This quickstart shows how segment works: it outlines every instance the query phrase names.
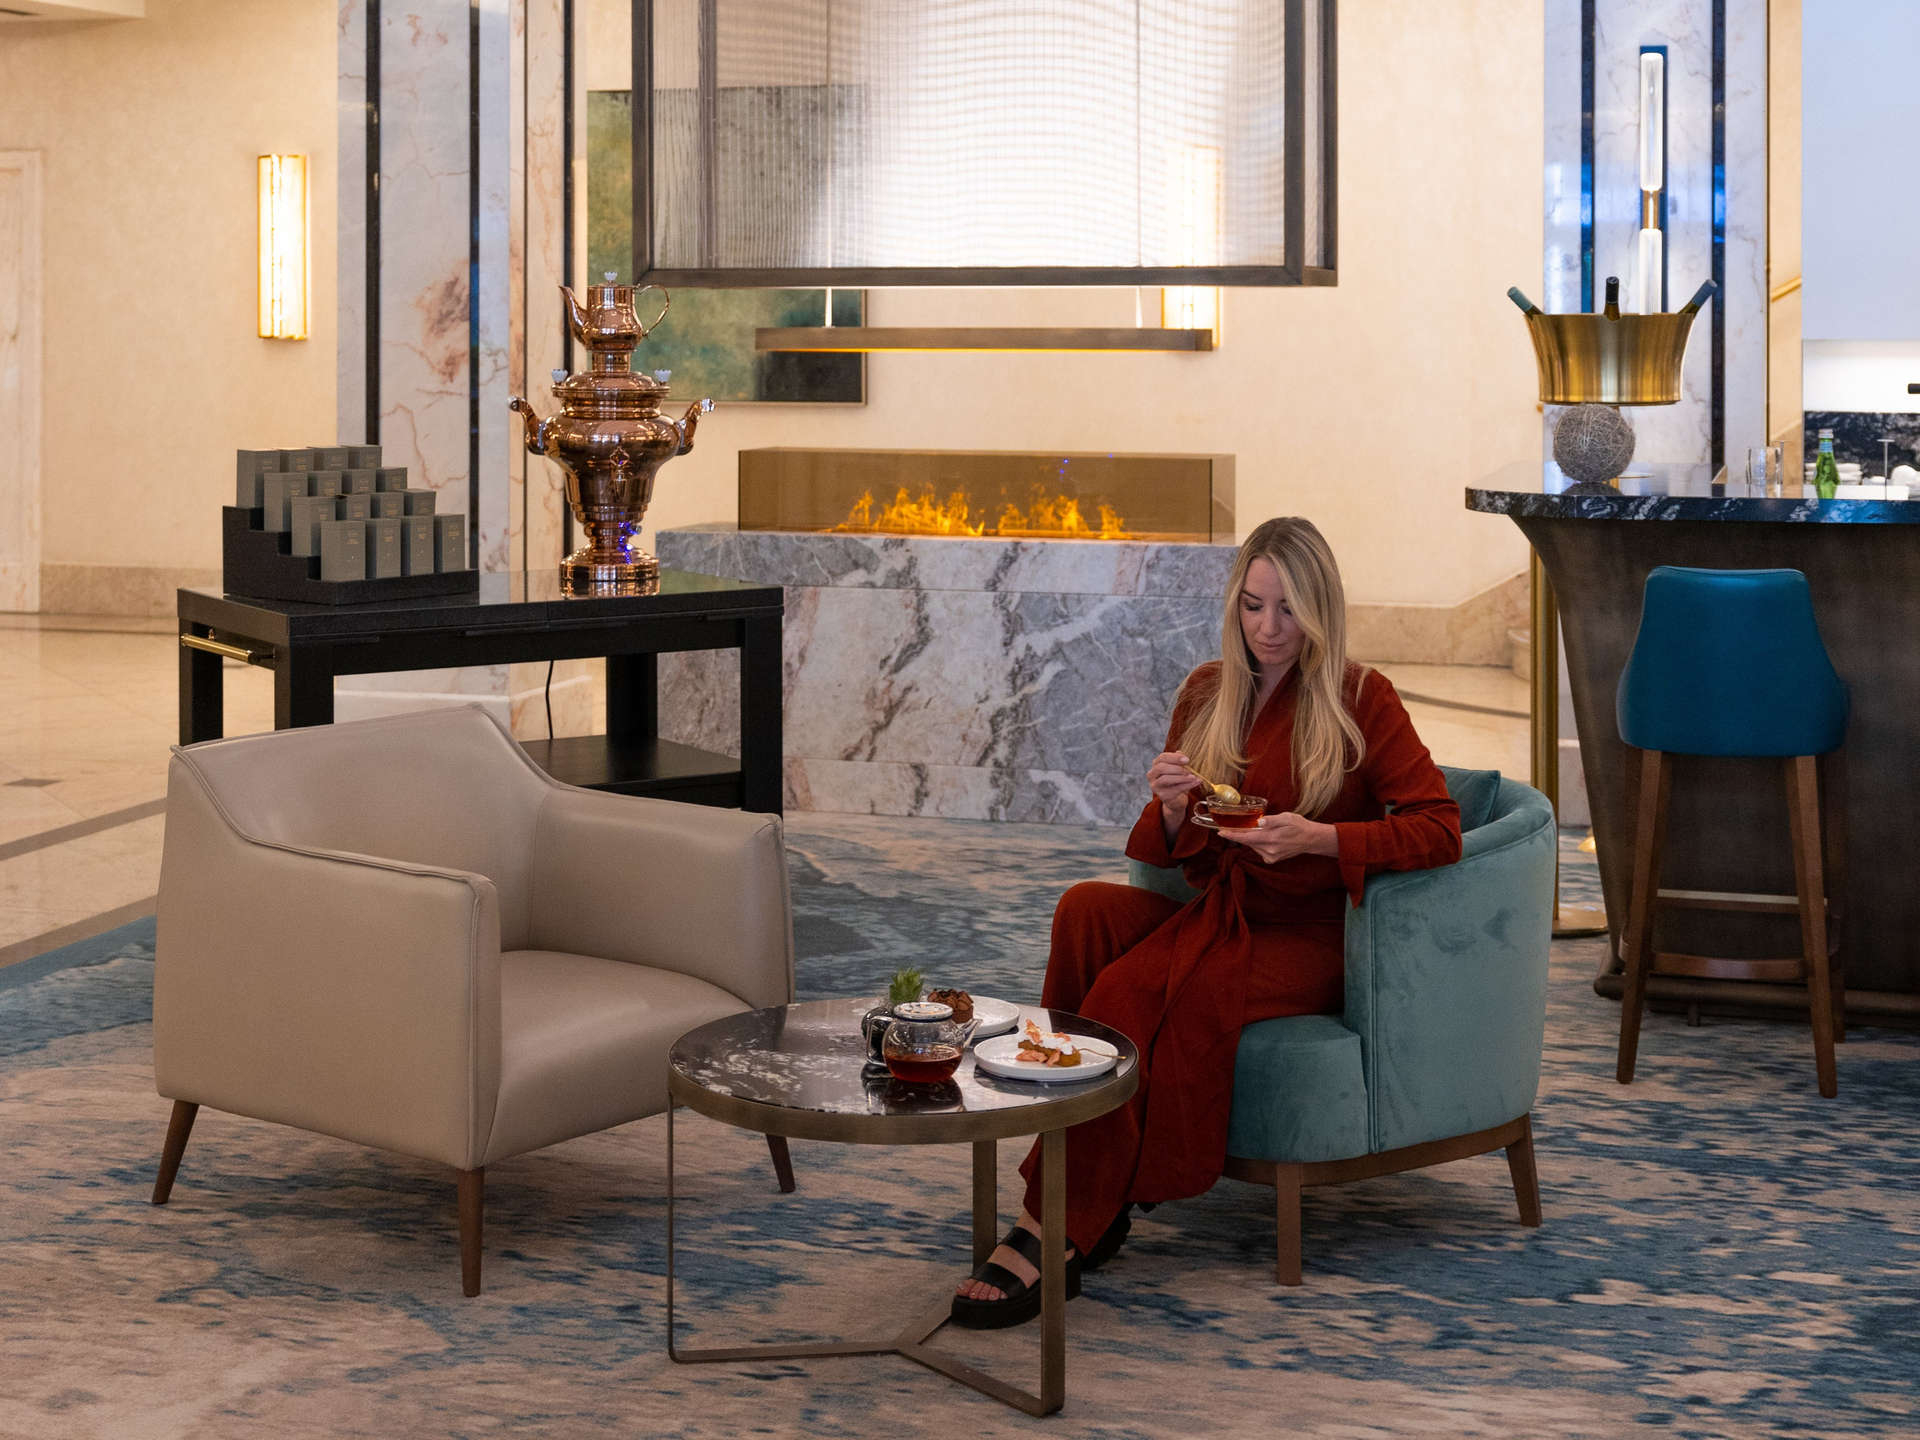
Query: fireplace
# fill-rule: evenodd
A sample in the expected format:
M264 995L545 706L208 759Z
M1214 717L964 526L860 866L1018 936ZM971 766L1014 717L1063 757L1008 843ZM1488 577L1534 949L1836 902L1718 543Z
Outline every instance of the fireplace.
M739 527L744 530L934 535L956 538L1084 539L1203 543L1232 539L1234 528L1233 456L1042 452L967 452L924 450L831 450L773 447L739 452Z
M784 586L785 790L789 809L1130 825L1146 802L1145 767L1162 746L1173 695L1190 668L1218 653L1223 595L1234 557L1233 456L775 449L740 453L740 523L660 531L655 542L663 566ZM719 651L661 656L658 711L664 738L726 752L737 734L738 670Z

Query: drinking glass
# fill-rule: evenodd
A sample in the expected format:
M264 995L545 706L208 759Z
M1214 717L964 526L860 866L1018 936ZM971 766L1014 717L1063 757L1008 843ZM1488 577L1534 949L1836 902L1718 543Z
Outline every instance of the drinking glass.
M1783 448L1779 446L1760 446L1749 448L1747 462L1747 478L1749 485L1764 495L1778 497L1783 493Z

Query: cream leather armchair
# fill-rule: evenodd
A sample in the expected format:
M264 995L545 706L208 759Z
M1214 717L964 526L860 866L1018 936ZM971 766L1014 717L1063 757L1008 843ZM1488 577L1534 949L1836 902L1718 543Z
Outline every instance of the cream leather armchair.
M173 751L159 901L154 1006L155 1086L174 1104L152 1202L166 1203L199 1106L270 1120L449 1165L457 1171L464 1293L479 1292L484 1167L530 1150L664 1111L668 1105L666 1051L680 1033L719 1017L792 999L791 911L779 817L576 789L549 779L478 706L209 742ZM793 1188L784 1140L772 1146L781 1188Z

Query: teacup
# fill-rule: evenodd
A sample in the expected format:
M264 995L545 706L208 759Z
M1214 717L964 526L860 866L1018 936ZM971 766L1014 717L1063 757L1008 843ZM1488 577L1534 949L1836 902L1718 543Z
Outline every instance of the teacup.
M1267 802L1265 797L1245 795L1239 803L1229 803L1216 798L1201 802L1200 808L1221 828L1254 828L1264 813Z

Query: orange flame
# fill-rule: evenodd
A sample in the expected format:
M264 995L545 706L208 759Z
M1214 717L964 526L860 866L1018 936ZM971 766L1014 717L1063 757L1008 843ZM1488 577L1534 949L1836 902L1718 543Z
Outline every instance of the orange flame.
M928 487L915 498L902 486L890 503L878 509L872 491L864 491L835 531L869 531L948 536L976 536L985 535L1117 539L1129 538L1124 519L1105 501L1097 503L1097 523L1090 523L1082 514L1079 499L1065 495L1049 496L1037 490L1025 510L1008 502L991 525L984 513L977 516L965 492L953 491L942 501Z

